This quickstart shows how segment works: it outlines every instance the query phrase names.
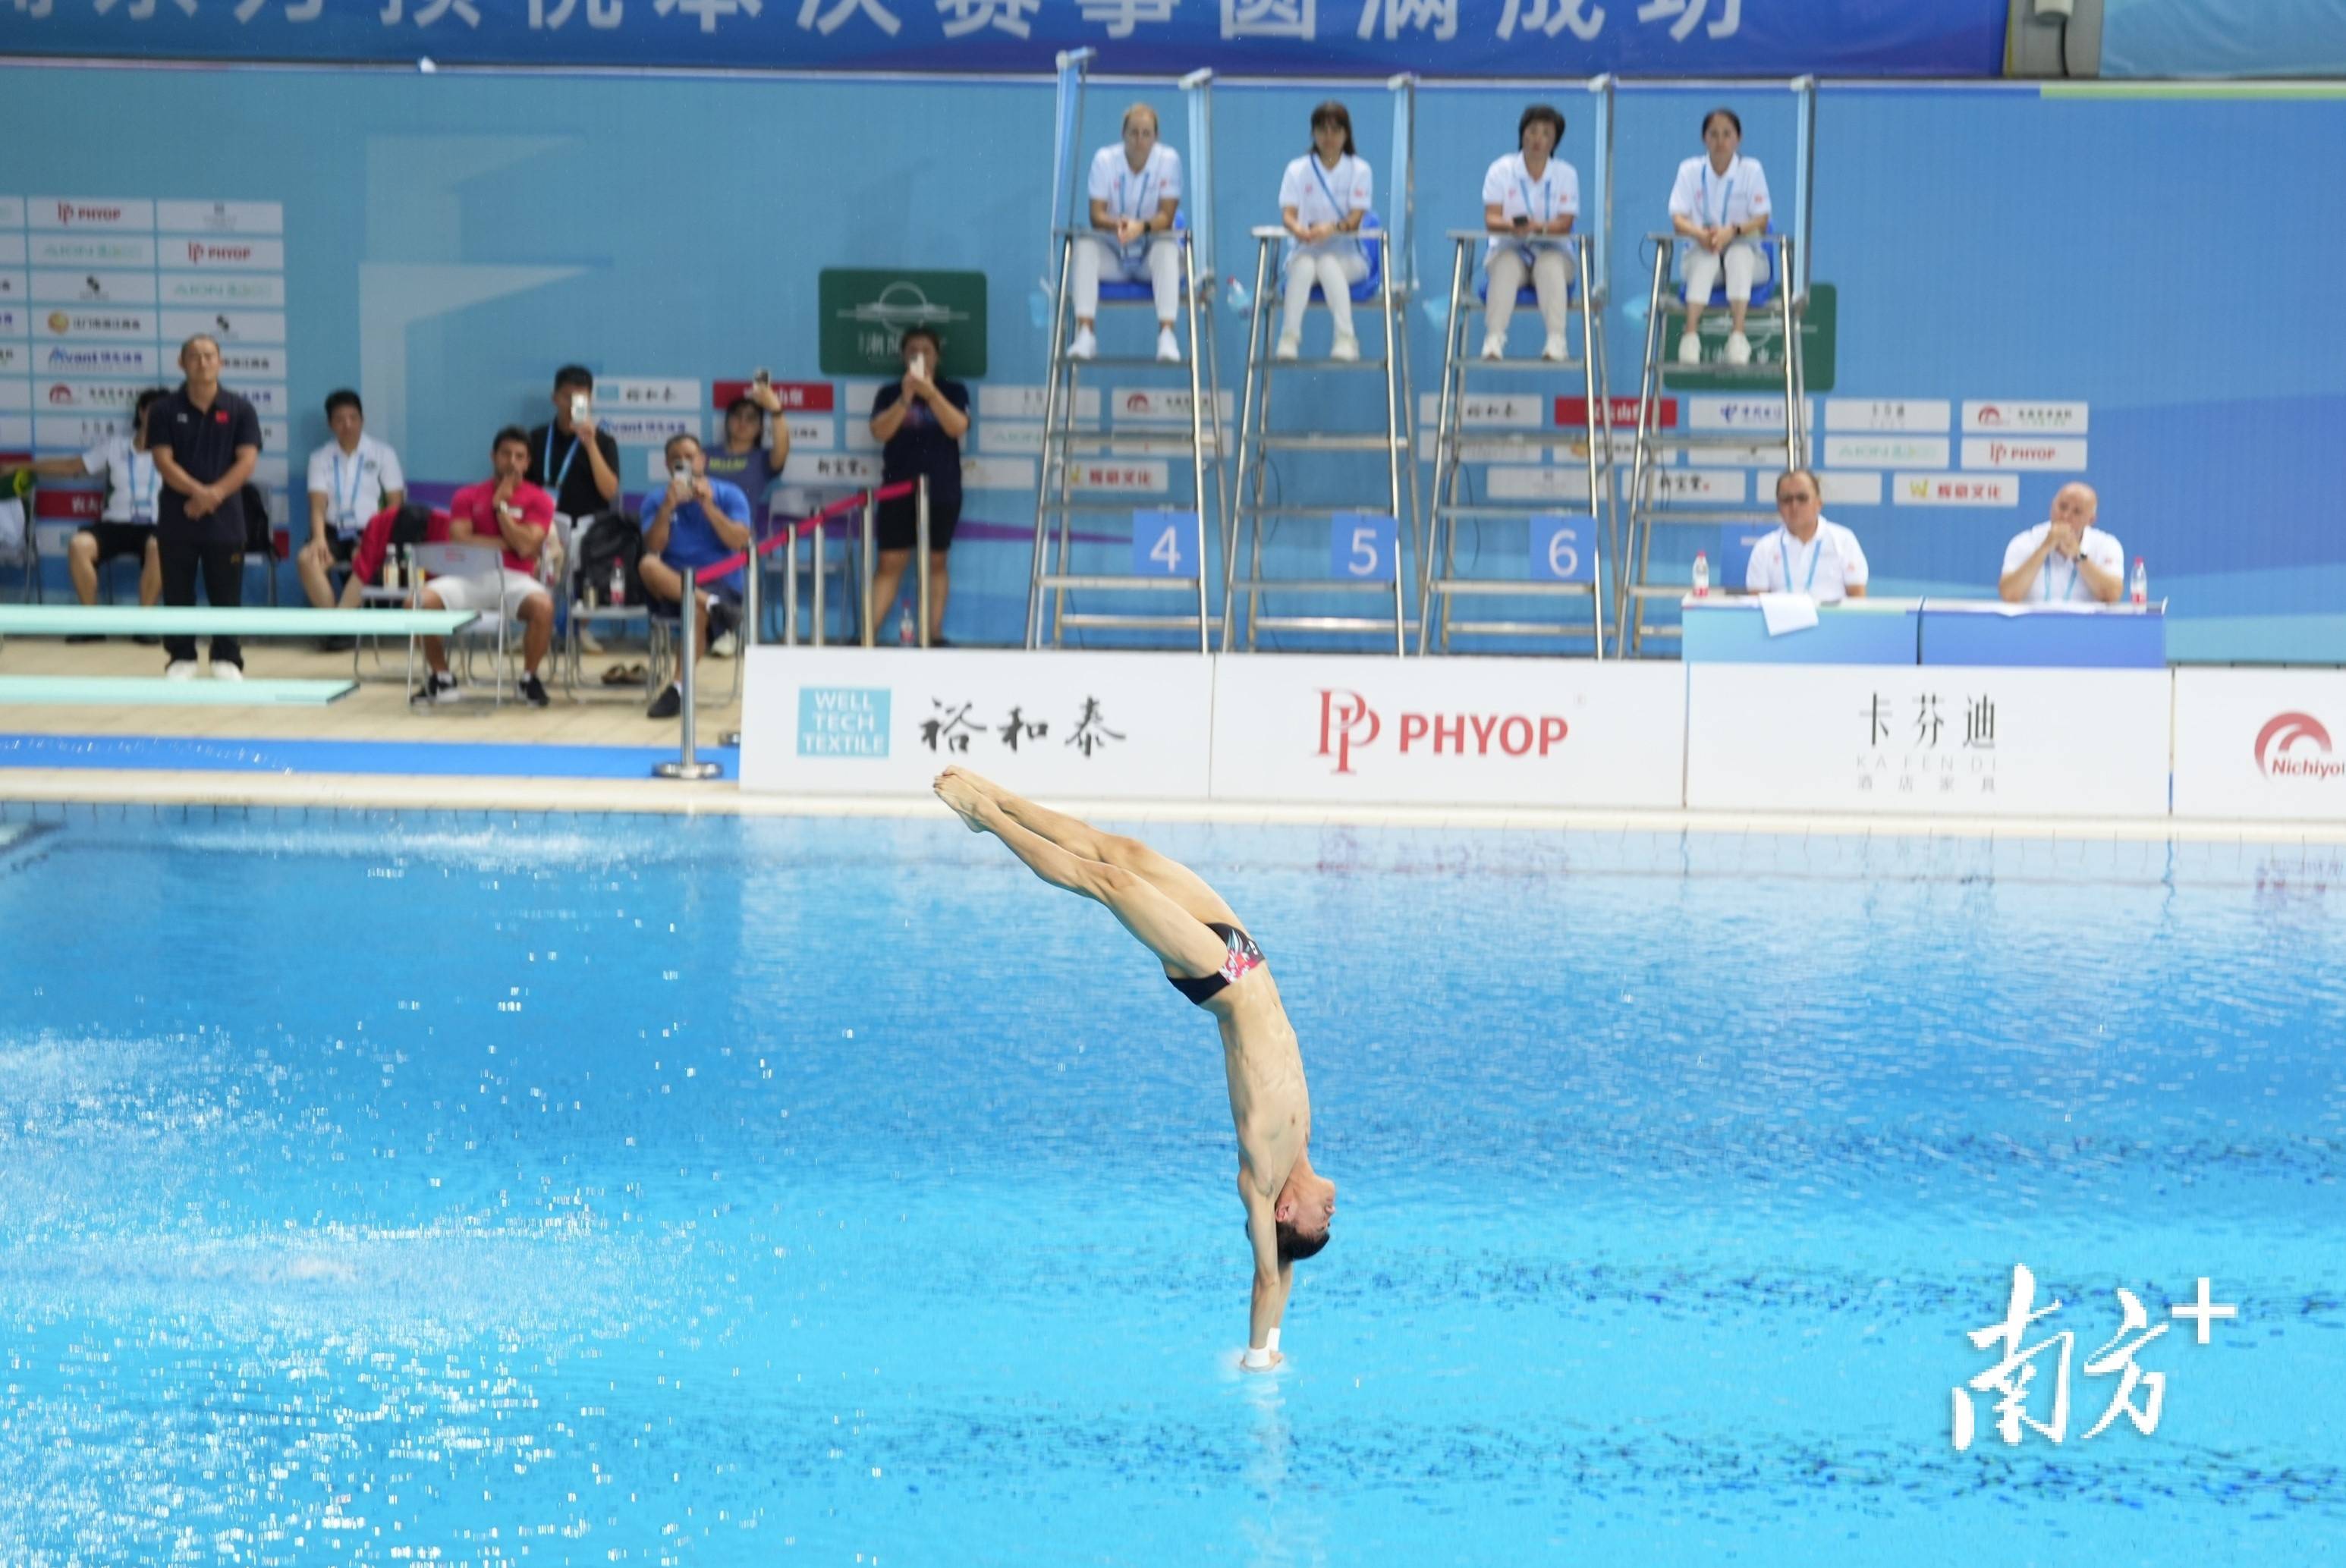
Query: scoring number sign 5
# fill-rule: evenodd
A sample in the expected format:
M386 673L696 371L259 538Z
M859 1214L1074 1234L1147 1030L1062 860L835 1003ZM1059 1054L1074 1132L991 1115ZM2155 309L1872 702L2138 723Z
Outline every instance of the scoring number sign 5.
M1347 513L1335 516L1331 533L1331 571L1337 576L1358 579L1382 579L1392 576L1398 568L1397 527L1394 519L1385 515Z

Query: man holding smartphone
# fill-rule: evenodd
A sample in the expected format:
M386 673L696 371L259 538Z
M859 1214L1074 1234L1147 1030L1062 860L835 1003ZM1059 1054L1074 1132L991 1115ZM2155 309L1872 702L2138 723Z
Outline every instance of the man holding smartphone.
M749 548L751 541L750 500L741 489L727 480L709 476L707 454L698 438L680 433L668 441L664 452L671 477L656 499L647 496L640 576L655 614L677 614L688 579L700 569ZM737 569L702 591L696 652L708 652L714 621L725 620L729 635L736 621L744 586L744 569ZM681 686L672 682L651 703L647 716L657 720L675 717L682 711Z
M617 440L598 427L592 417L593 373L582 365L566 365L556 372L552 399L556 412L554 420L529 431L527 483L554 494L556 511L583 524L586 519L620 504L620 452Z

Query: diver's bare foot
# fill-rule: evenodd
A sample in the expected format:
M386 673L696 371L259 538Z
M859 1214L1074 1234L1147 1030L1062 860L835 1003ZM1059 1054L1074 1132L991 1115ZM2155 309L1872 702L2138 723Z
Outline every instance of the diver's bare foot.
M993 781L964 768L954 766L946 769L944 776L956 778L964 781L975 790L981 798L998 802L1006 792Z
M972 781L973 777L957 769L949 769L935 778L933 788L939 799L960 816L973 832L984 832L991 830L984 816L992 802Z

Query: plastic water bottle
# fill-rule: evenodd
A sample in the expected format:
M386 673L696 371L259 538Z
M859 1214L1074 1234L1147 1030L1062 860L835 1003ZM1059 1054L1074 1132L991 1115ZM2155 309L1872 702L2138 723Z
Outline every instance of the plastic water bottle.
M1693 596L1697 597L1707 597L1709 591L1709 572L1706 552L1698 551L1695 558L1693 567Z
M626 602L626 574L623 562L615 558L613 562L608 591L608 604L613 607L623 607Z
M2147 606L2147 583L2146 567L2143 558L2137 557L2133 565L2130 585L2130 597L2133 605L2139 607Z
M912 647L915 642L915 631L911 611L909 607L901 614L899 622L898 643L903 647Z

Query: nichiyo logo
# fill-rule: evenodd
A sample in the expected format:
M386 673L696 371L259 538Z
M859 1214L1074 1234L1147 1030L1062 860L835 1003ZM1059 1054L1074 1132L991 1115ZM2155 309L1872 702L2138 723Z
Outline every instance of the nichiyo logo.
M2330 779L2346 776L2346 761L2332 757L2330 733L2313 716L2300 712L2284 712L2269 720L2261 728L2255 742L2254 754L2260 771L2270 778Z

